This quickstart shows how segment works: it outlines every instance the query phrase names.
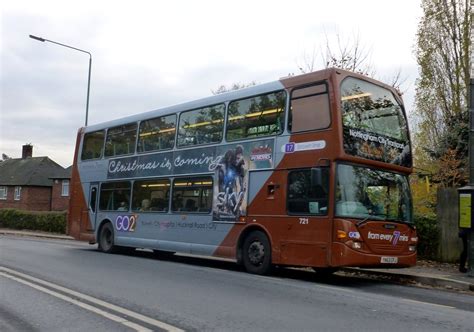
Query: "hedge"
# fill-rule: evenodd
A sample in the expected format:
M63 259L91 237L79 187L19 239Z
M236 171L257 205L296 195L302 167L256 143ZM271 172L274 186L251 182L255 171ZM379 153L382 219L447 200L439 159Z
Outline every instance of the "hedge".
M417 253L419 257L429 259L437 260L439 255L440 232L435 215L415 215L414 221L416 226L417 234L418 238Z
M50 232L65 234L66 230L66 212L42 212L24 211L12 209L0 209L0 228L5 228L21 230L32 230Z

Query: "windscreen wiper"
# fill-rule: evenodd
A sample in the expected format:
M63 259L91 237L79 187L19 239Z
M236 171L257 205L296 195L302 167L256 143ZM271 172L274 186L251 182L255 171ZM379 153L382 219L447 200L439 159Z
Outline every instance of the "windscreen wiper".
M374 215L370 214L367 217L362 220L358 222L357 222L356 226L359 227L368 221L368 219L372 216Z
M379 215L383 215L385 214L373 213L368 213L368 216L366 217L362 220L356 223L356 226L359 227L364 224L372 217Z

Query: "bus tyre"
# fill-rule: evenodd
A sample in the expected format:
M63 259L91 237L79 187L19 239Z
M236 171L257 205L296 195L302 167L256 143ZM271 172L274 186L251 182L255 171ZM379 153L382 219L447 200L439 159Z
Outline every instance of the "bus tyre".
M245 239L243 245L243 249L242 256L243 264L247 272L255 274L262 275L269 273L271 266L271 248L270 243L267 237L263 232L259 231L252 231Z
M117 246L114 245L114 232L112 224L108 222L104 224L100 230L99 234L98 249L103 252L106 253L113 253L117 252Z

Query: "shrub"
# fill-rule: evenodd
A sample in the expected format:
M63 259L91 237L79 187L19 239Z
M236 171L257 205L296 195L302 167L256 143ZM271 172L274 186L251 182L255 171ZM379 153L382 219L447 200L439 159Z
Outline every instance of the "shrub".
M414 219L417 231L418 238L418 242L417 251L419 257L429 259L438 259L438 249L440 241L440 232L435 215L415 215Z
M66 212L40 212L24 211L12 209L0 209L0 227L5 228L21 230L33 230L58 233L65 234L66 230Z

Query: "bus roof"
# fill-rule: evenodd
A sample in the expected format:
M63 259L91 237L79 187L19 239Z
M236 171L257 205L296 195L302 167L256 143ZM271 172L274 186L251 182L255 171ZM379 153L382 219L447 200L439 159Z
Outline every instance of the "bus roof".
M240 99L273 91L284 89L284 87L280 81L275 81L253 86L246 88L228 92L204 98L183 103L158 109L120 118L86 127L85 132L90 132L99 130L141 120L153 118L161 116L199 108L213 105L227 102L227 101Z
M371 82L376 83L395 92L394 88L363 75L337 68L329 68L300 75L283 77L278 80L224 93L195 100L166 107L136 114L88 126L83 130L86 132L91 132L124 124L157 117L161 116L218 104L249 97L261 94L284 89L290 87L328 79L332 74L342 74L343 77L349 75Z

